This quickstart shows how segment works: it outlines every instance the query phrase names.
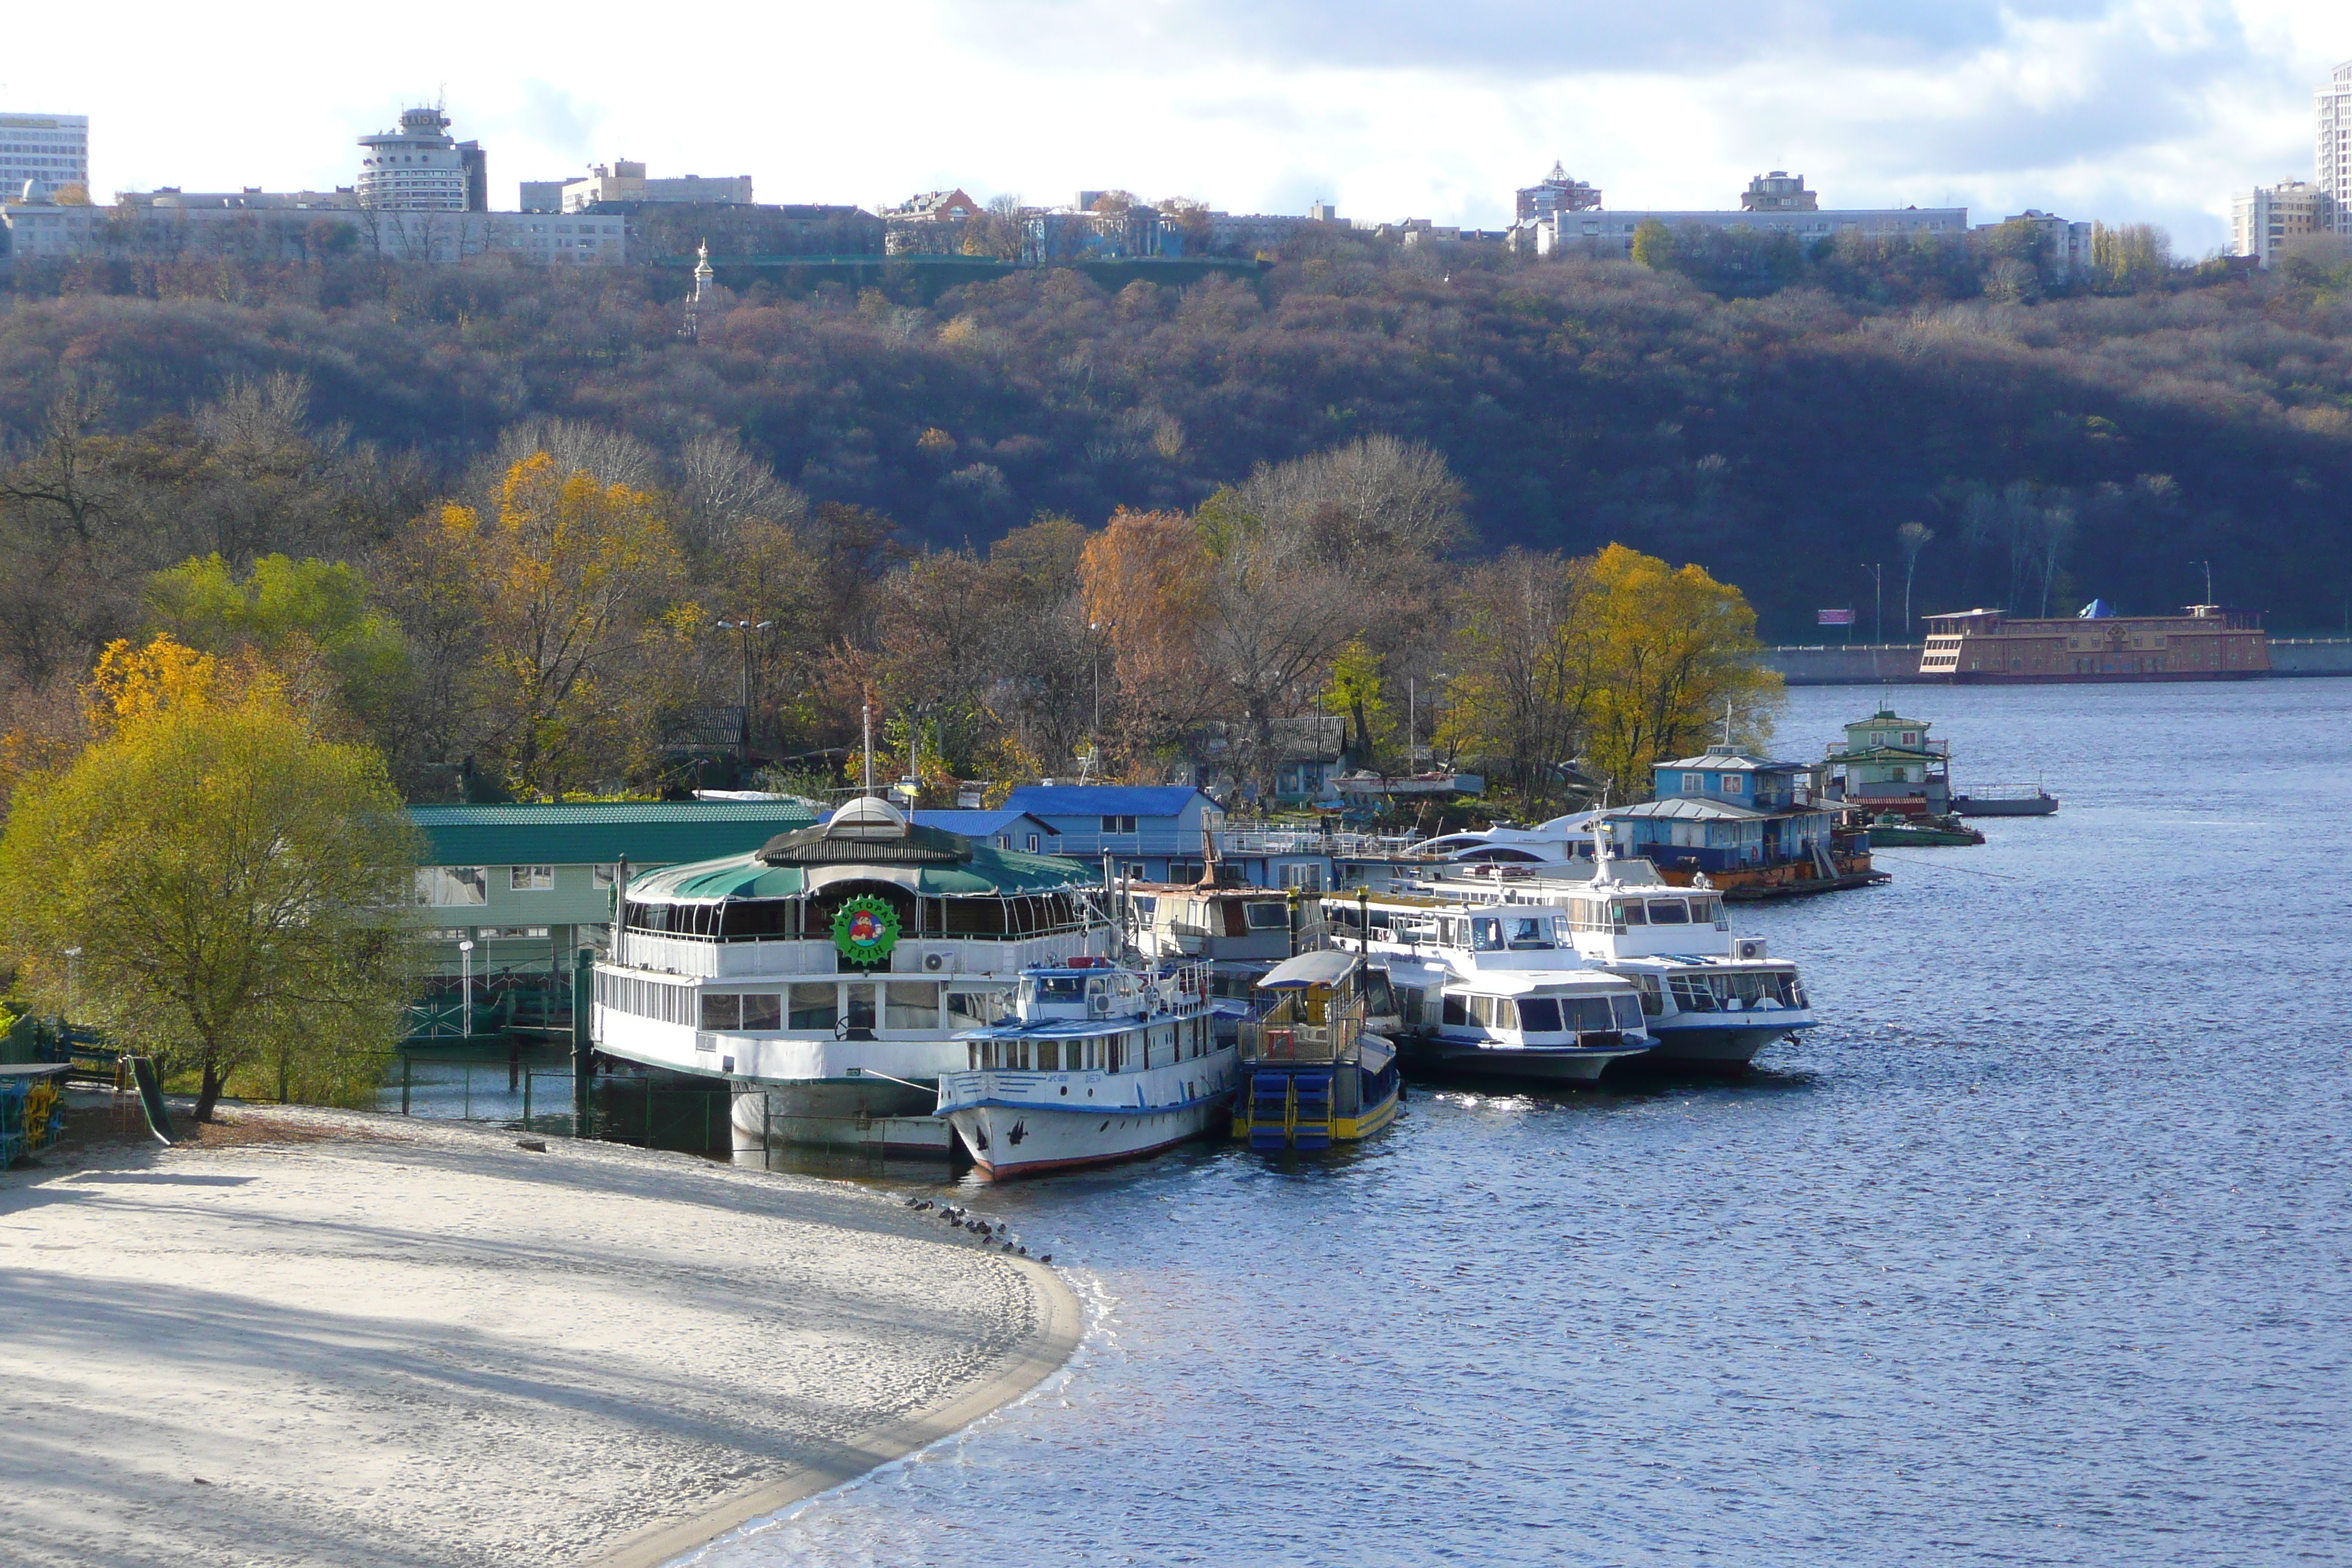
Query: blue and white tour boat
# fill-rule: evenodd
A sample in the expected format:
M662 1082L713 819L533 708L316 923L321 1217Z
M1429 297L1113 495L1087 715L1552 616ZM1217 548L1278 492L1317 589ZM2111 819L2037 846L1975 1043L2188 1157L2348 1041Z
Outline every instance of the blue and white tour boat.
M960 1139L984 1177L998 1179L1098 1164L1151 1153L1223 1127L1236 1079L1235 1049L1214 1037L1211 971L1205 963L1148 970L1096 959L1028 969L1020 975L1011 1018L962 1035L966 1068L939 1076L936 1114Z

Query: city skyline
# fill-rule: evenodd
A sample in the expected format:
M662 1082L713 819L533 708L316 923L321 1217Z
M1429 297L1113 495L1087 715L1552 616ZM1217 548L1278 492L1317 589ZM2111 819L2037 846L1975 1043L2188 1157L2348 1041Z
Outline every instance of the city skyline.
M765 199L880 205L936 186L1057 204L1079 188L1122 184L1147 197L1188 195L1231 211L1297 212L1324 198L1347 216L1499 227L1510 222L1511 193L1560 160L1624 208L1723 207L1767 167L1799 171L1835 206L1967 205L1982 218L2031 208L2164 226L2189 256L2227 245L2231 192L2313 173L2312 96L2352 47L2339 12L2284 0L2050 0L2021 5L1950 5L1893 19L1842 0L1732 7L1714 0L1665 0L1635 23L1575 8L1488 0L1452 10L1442 27L1402 10L1377 28L1343 25L1335 7L1303 0L1244 10L1219 1L1178 14L1066 0L980 6L939 0L890 25L809 8L703 7L698 37L737 36L741 48L689 50L677 68L645 68L630 13L589 4L577 34L614 47L549 53L546 34L497 14L469 23L461 55L439 33L394 34L262 3L196 18L141 5L126 6L148 48L104 61L61 58L0 76L0 104L89 117L93 198L121 189L326 189L355 182L360 136L396 125L402 108L444 98L459 135L485 144L492 206L512 208L520 181L563 178L624 155L673 174L752 175ZM268 93L268 133L242 127L236 100L186 85L238 80L240 70ZM1555 50L1578 68L1528 70L1528 42L1567 24ZM362 63L332 72L292 68L322 51ZM257 53L254 38L301 38L304 55Z

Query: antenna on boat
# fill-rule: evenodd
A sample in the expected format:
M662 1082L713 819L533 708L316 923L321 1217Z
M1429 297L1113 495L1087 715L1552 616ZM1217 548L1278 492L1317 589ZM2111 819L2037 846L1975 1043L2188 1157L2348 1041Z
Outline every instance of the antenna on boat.
M862 705L863 763L864 793L870 797L874 791L873 776L873 757L871 722L871 705L870 700Z

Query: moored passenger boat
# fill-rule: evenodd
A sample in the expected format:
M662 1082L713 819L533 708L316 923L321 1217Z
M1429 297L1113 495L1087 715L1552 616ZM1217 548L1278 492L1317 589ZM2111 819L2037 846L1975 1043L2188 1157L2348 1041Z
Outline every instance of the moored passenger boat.
M1645 859L1612 857L1603 838L1587 880L1538 887L1501 880L1461 895L1488 901L1507 922L1504 934L1514 945L1540 940L1548 921L1554 939L1588 965L1631 981L1639 987L1646 1030L1657 1044L1638 1060L1641 1067L1745 1067L1765 1047L1818 1024L1794 963L1769 958L1765 939L1735 937L1720 894L1703 887L1667 884Z
M612 953L596 966L594 1037L601 1052L641 1066L730 1084L737 1138L947 1159L952 1139L932 1113L938 1075L965 1066L964 1031L1005 1017L1024 968L1109 953L1118 935L1100 902L1098 872L1066 858L988 847L957 834L914 825L886 801L867 796L846 803L826 824L780 836L754 854L669 868L625 884Z
M1328 950L1304 953L1277 965L1258 983L1259 994L1272 1005L1240 1027L1240 1087L1234 1102L1234 1135L1258 1150L1314 1149L1368 1137L1395 1119L1402 1088L1393 1042L1369 1025L1395 1021L1387 973L1370 968L1360 954Z
M1223 1121L1235 1084L1234 1048L1214 1039L1208 968L1196 963L1161 971L1133 969L1104 960L1063 967L1040 967L1021 974L1012 1018L963 1036L966 1068L940 1076L935 1113L961 1139L982 1174L993 1180L1097 1164L1153 1153L1200 1135Z
M1585 966L1559 930L1566 911L1548 906L1509 908L1413 894L1359 892L1353 899L1328 898L1324 909L1337 942L1361 942L1369 963L1387 971L1401 1020L1395 1039L1406 1065L1415 1070L1559 1081L1592 1081L1612 1063L1652 1050L1639 990L1628 980Z

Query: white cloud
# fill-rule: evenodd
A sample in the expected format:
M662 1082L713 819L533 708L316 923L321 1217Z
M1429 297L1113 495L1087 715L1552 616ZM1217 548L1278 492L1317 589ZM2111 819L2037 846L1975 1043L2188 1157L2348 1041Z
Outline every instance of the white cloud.
M1512 192L1561 157L1622 206L1727 205L1752 173L1797 169L1833 205L1969 204L1981 219L2030 205L2115 221L2162 221L2190 251L2218 244L2231 189L2310 170L2310 91L2352 47L2352 16L2306 0L1649 0L1638 5L1508 0L927 0L892 9L711 0L682 19L594 0L564 8L479 5L457 24L409 26L375 13L240 0L194 9L139 2L110 7L118 45L45 61L37 104L12 87L14 106L91 113L95 182L103 189L351 184L358 136L444 90L460 133L488 145L495 200L511 204L515 181L577 173L586 162L629 155L672 173L752 174L764 199L881 202L941 184L1055 201L1085 185L1196 195L1230 210L1296 210L1320 195L1355 215L1498 225Z

